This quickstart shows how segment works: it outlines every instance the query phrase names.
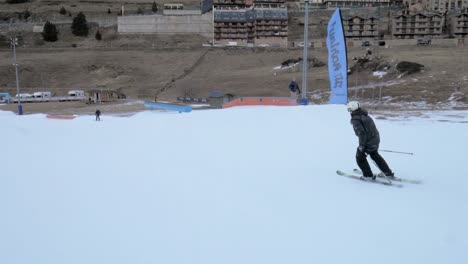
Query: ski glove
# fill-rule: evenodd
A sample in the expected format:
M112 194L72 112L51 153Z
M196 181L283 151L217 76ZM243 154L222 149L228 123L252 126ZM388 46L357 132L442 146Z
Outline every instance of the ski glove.
M358 149L360 152L364 153L365 151L365 147L363 146L359 146Z

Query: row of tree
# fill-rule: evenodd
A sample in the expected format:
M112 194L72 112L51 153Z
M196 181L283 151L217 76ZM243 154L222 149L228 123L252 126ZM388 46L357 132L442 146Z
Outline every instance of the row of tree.
M85 37L88 36L89 30L88 24L87 23L86 16L81 12L75 17L74 18L71 27L72 33L77 36L81 36ZM57 41L58 37L58 31L56 25L48 21L47 21L44 27L42 35L44 40L47 41L52 42ZM95 35L96 39L101 40L102 37L100 31L99 33L99 29Z

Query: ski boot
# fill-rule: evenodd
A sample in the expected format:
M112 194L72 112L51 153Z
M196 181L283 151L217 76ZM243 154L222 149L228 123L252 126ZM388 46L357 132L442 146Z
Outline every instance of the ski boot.
M371 175L373 176L361 176L360 179L366 181L375 181L376 179L376 175Z
M395 179L394 172L391 171L389 172L384 173L387 178L391 180Z

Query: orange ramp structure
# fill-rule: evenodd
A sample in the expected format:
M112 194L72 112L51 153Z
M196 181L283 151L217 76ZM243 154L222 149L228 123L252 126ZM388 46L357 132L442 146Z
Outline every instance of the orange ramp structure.
M241 97L231 101L223 104L223 108L227 108L239 106L289 106L293 106L297 105L297 102L295 98L283 97Z
M71 115L58 115L48 114L47 117L48 119L52 119L67 120L71 120L75 118L77 116Z

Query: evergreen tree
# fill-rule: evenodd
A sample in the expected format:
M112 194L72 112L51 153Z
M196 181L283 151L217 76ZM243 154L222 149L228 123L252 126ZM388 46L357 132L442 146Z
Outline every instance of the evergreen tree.
M109 7L107 13L110 14L111 14L111 11Z
M67 10L62 6L59 12L60 14L65 15L67 14Z
M137 14L142 15L143 14L143 10L140 6L137 11Z
M44 28L42 34L44 41L53 42L57 41L58 39L58 33L57 29L55 25L48 21L47 21L44 26Z
M99 30L100 29L98 29L95 35L96 40L100 41L102 38L102 36Z
M158 7L155 1L154 1L152 5L152 11L156 13L158 11Z
M31 17L32 14L31 13L29 10L27 10L23 12L23 15L24 19L29 19L27 18Z
M75 17L74 16L73 22L71 27L72 29L72 33L77 36L88 36L89 29L87 23L85 15L81 12Z
M6 3L11 4L15 4L28 2L28 0L6 0Z

